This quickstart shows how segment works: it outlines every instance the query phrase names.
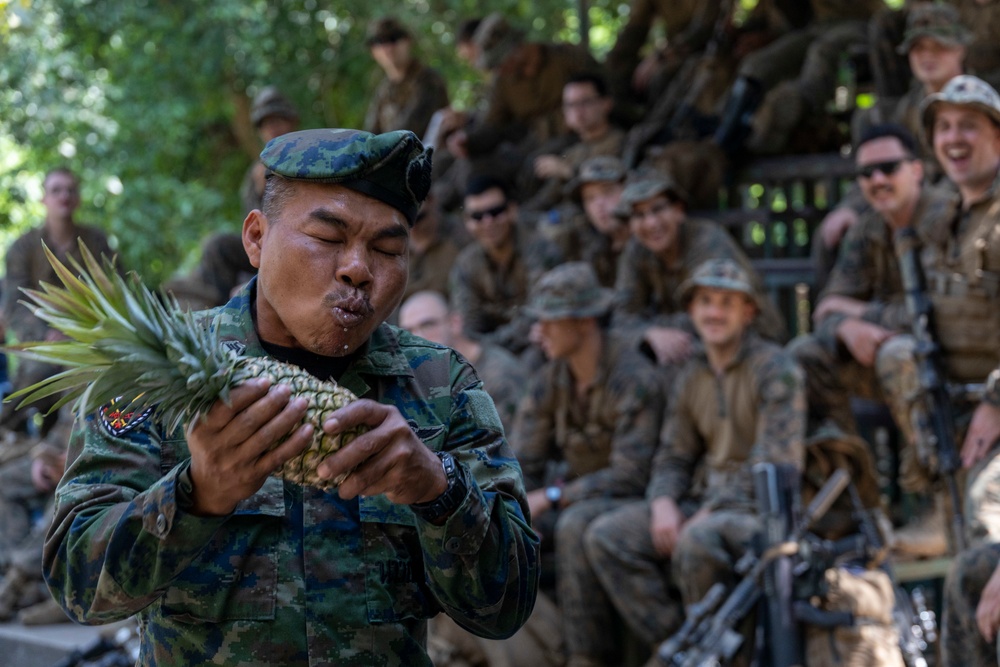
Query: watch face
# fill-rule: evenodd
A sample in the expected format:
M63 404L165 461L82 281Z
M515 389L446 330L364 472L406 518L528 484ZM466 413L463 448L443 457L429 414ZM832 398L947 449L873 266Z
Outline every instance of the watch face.
M547 487L545 493L546 499L551 503L555 504L559 502L561 498L562 490L558 487L553 486L551 487Z

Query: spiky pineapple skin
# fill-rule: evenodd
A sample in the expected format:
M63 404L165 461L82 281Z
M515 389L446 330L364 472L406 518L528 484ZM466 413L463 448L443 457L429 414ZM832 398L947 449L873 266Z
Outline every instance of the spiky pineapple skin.
M256 378L268 378L273 385L282 384L291 388L291 398L303 397L308 401L306 412L300 424L309 423L314 426L313 436L309 446L299 455L288 461L274 473L288 481L301 485L328 489L338 486L346 477L348 473L333 479L320 479L317 468L322 461L358 436L365 429L356 429L335 435L329 435L323 431L322 425L332 413L358 399L351 391L333 382L322 381L297 366L265 357L242 358L234 378L240 381Z

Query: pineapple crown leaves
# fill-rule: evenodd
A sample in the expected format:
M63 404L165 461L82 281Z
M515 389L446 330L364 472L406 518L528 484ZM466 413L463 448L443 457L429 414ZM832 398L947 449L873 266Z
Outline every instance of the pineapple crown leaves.
M21 398L21 406L63 392L53 411L75 398L77 413L83 415L121 396L131 403L156 404L160 419L172 430L219 399L227 400L237 372L238 357L220 347L215 332L201 325L190 312L182 310L174 299L153 294L133 273L128 280L115 271L114 260L103 258L103 267L80 241L82 264L71 256L68 268L45 246L44 251L62 286L40 283L40 289L22 289L30 301L21 301L38 317L67 336L67 340L23 343L6 348L16 355L64 367L62 371L38 383L15 392L7 400Z

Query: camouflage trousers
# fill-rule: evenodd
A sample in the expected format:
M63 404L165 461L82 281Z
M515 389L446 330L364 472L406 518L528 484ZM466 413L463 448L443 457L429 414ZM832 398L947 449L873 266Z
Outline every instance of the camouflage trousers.
M926 408L919 399L920 387L915 356L916 342L910 335L897 335L885 342L879 349L876 360L876 371L879 383L897 425L902 433L901 466L908 465L910 474L900 476L901 487L908 491L925 491L932 487L928 471L934 467L935 449L926 430L920 425L928 422ZM966 489L964 504L967 521L967 536L972 542L986 540L1000 542L1000 456L1000 447L994 447L985 459L969 470L959 474L959 484ZM954 432L956 448L960 449L974 405L965 401L952 401L952 413L956 422ZM924 482L917 483L921 476Z
M636 635L651 647L659 644L677 630L685 617L679 591L673 583L670 559L657 553L650 536L650 507L647 501L635 501L599 517L590 524L585 539L586 555L605 592L617 611Z
M578 502L560 511L555 527L555 555L558 604L563 618L563 627L568 655L585 656L599 660L613 661L618 658L619 648L614 640L614 633L608 631L615 623L614 607L585 551L585 536L593 522L635 500L598 498Z
M31 479L32 457L24 456L0 467L0 572L5 571L19 560L18 556L36 525L40 523L47 503L51 497L51 493L41 493L35 489ZM40 568L41 556L41 546L39 543L36 568Z
M1000 562L1000 543L977 546L958 554L953 561L945 582L941 639L941 663L943 667L981 667L994 666L998 664L996 639L988 643L980 633L976 621L976 611L983 589Z
M830 421L845 433L856 434L857 429L850 402L852 395L884 403L884 398L878 386L875 370L861 365L838 343L815 335L804 335L796 338L786 346L805 373L807 398L809 413L808 431L812 433L821 423Z

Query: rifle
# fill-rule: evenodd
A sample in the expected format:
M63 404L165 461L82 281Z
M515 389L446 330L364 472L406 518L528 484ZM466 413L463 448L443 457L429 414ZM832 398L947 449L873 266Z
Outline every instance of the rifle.
M665 663L682 667L707 667L731 660L743 642L743 636L734 628L754 608L762 594L761 579L766 569L779 558L790 556L798 550L798 544L814 521L824 515L849 482L849 475L846 470L838 469L826 482L806 509L802 517L797 521L784 542L770 547L759 557L749 550L736 565L737 572L744 576L714 614L703 618L683 638L677 633L658 647L657 654ZM759 464L759 468L771 464Z
M916 359L918 380L921 388L920 399L926 405L919 418L919 429L928 439L936 459L938 473L944 478L951 501L952 531L956 552L966 549L965 524L956 475L960 465L954 434L954 418L952 412L951 393L945 379L946 375L942 351L936 339L933 305L927 294L926 280L919 257L920 243L915 230L910 227L895 232L895 240L907 310L912 318L912 334L916 341ZM930 460L933 452L923 452Z

